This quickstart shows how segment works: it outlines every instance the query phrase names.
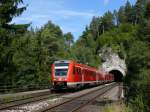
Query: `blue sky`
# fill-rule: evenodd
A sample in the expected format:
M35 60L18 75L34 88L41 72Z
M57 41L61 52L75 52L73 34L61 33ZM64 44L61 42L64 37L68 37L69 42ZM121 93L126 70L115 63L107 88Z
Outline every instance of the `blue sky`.
M40 27L47 23L48 20L50 20L55 24L59 25L61 29L62 29L64 33L68 32L72 32L76 40L80 35L81 35L84 30L86 25L90 25L89 24L93 16L101 16L107 11L114 11L112 10L117 9L121 6L125 4L127 0L23 0L24 2L24 4L28 4L27 10L20 16L13 19L12 23L32 23L31 26L36 27ZM134 4L136 0L128 0L133 4Z

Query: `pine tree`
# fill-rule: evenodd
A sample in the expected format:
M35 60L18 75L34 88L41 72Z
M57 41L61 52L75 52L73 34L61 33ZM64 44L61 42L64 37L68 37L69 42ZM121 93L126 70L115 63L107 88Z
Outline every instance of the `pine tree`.
M26 6L25 6L18 8L19 3L20 4L23 4L23 1L21 0L1 0L0 13L0 27L3 28L16 30L14 29L19 28L20 30L21 26L23 29L25 26L26 25L21 25L9 24L12 20L14 17L19 16L26 10Z
M72 43L73 45L74 39L74 38L72 34L70 33L72 32L69 32L65 34L64 33L65 43L68 48L71 48Z
M121 6L119 9L118 14L118 18L119 24L127 22L126 21L125 10L124 6Z
M118 13L115 9L113 13L114 18L114 22L117 27L119 24L119 20Z
M133 12L132 7L129 1L128 0L125 6L125 10L126 22L131 23L133 23L133 14L132 16Z
M12 46L13 41L22 33L27 30L28 25L20 25L10 24L13 18L20 15L26 10L26 7L27 6L18 8L18 5L23 3L23 1L21 0L1 0L0 3L0 41L0 74L1 78L5 80L2 80L3 83L8 84L8 83L13 85L15 83L14 80L15 76L12 74L15 74L16 70L16 68L13 62L14 46Z
M143 21L140 25L139 32L138 34L140 38L141 39L147 42L150 42L150 2L146 4L145 7L146 7L144 13L144 17Z
M137 0L137 1L134 7L135 13L135 19L134 17L135 21L134 23L136 24L141 23L144 15L144 14L145 0Z
M146 3L145 7L146 6L144 14L145 18L150 18L150 2Z
M101 22L101 18L97 17L94 16L92 19L92 20L90 24L89 29L93 35L94 40L96 40L101 33L102 33L100 27Z
M107 12L106 12L102 18L101 28L104 30L102 30L104 34L105 31L107 31L114 27L114 20L113 22L114 18L113 14L109 11Z

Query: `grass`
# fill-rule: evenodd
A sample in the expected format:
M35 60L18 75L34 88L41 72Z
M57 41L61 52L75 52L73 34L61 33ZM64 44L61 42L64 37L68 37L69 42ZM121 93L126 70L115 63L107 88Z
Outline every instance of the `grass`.
M113 104L111 104L104 107L103 112L134 112L130 109L132 108L127 107L125 104L115 103Z

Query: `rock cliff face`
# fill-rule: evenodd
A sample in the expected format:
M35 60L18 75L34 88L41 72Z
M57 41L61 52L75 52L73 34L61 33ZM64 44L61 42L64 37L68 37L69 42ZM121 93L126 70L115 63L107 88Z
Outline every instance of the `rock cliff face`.
M121 76L125 76L127 71L127 69L126 65L125 60L120 58L119 55L111 51L113 50L110 48L104 48L100 53L99 55L102 59L104 62L103 62L101 67L100 68L105 71L109 72L118 71L118 75L119 73L119 72L123 75Z

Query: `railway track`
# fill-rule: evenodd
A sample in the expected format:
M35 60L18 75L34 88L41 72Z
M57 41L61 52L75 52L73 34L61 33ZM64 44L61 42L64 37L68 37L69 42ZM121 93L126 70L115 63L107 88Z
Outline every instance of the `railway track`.
M118 85L115 83L113 83L113 84L105 86L101 88L97 89L93 91L91 91L85 94L83 94L79 96L72 98L71 98L66 101L62 102L59 104L51 106L49 106L45 108L38 111L39 112L73 112L78 111L89 103L93 101L97 98L104 94L108 91Z
M30 97L23 98L21 99L9 101L10 102L5 102L0 104L0 112L2 111L14 109L15 110L17 110L17 107L19 110L19 106L20 106L31 103L38 102L48 99L58 97L64 94L62 93L58 93L60 94L55 93L47 92L45 93L40 93L33 95Z
M95 99L100 96L104 94L111 89L117 85L116 83L113 83L111 84L99 86L98 87L85 90L73 93L58 93L60 94L53 93L46 95L42 95L42 94L34 97L21 100L20 100L13 102L9 102L9 104L3 104L3 108L1 103L0 106L0 112L36 112L72 112L79 111L82 107L87 106L87 104L92 102ZM54 100L52 99L57 100L53 102L52 100ZM51 103L48 101L52 101ZM33 108L34 106L34 110Z

